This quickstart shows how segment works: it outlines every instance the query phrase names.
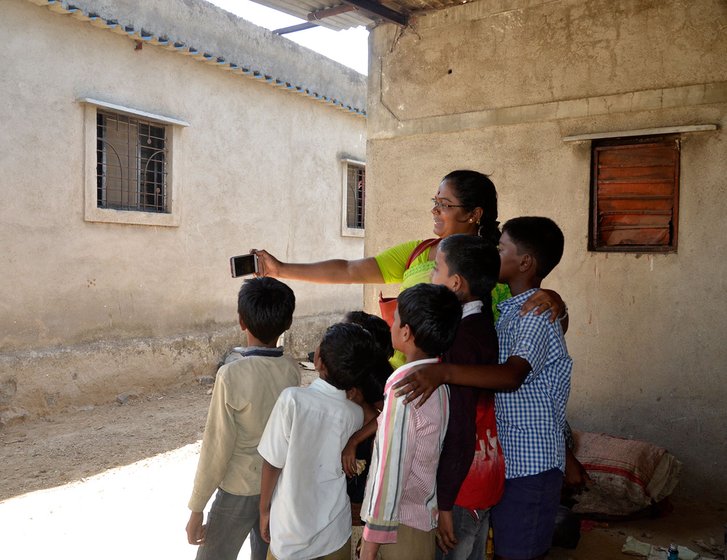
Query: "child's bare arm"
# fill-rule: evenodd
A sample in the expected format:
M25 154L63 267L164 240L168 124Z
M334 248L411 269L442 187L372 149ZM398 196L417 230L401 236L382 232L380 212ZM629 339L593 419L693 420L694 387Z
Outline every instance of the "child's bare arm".
M376 560L377 554L380 547L380 543L369 542L364 539L362 543L362 547L361 551L360 560Z
M261 489L259 510L260 512L260 530L262 538L266 542L270 543L270 535L269 526L271 499L273 491L276 485L282 469L273 466L264 459L263 464L261 480Z
M186 531L189 544L196 545L200 545L204 544L205 540L206 527L203 523L203 512L191 512L190 517L186 526Z
M590 477L584 466L578 460L572 450L566 447L566 457L564 483L566 488L579 492L592 482Z
M383 407L383 401L379 401L373 405L365 402L362 405L364 413L364 421L363 419L364 426L372 421L375 423L381 410ZM369 436L376 432L375 428L373 433L368 435Z
M356 474L356 447L362 442L376 434L377 424L378 410L374 409L371 405L366 405L374 412L373 416L367 415L366 407L364 410L364 419L369 418L362 428L353 434L344 448L342 454L342 468L348 477L352 477Z
M511 356L505 363L496 365L486 365L428 364L414 366L409 374L395 385L396 396L408 395L403 403L407 404L422 396L416 406L421 406L441 384L453 384L499 391L513 391L518 389L532 368L526 360L517 356Z
M448 552L456 547L457 543L456 535L454 529L452 511L444 511L440 510L439 515L436 538L439 549L446 555Z

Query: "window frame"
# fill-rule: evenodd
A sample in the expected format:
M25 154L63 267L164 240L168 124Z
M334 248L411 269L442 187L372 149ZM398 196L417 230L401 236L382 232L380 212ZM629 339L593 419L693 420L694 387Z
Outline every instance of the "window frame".
M341 214L341 235L345 237L365 237L365 180L364 183L364 191L362 203L363 219L363 223L364 227L360 228L356 228L348 226L348 213L349 209L348 198L348 171L350 166L362 168L365 176L366 170L366 164L364 161L348 158L340 158L341 168L342 199Z
M681 138L680 134L662 134L598 139L592 141L591 148L590 208L589 215L588 250L593 252L620 253L651 253L655 254L676 253L678 248L679 195L680 184ZM606 245L601 240L599 197L599 168L600 154L610 148L614 148L627 150L630 146L637 147L654 146L669 147L674 149L676 153L672 178L672 196L666 200L671 200L670 240L668 244L660 245L649 244L631 245ZM655 198L665 199L652 194L644 194L641 200L647 200ZM632 199L638 200L638 196Z
M181 129L190 125L184 121L89 98L84 98L79 100L84 106L85 177L84 208L84 221L95 222L170 227L178 227L181 220L181 208L180 201L181 187L175 179L175 161L179 160L177 145ZM97 143L98 139L97 124L97 116L99 111L106 113L114 113L150 122L165 128L166 132L165 146L167 151L166 158L166 182L165 187L167 203L164 212L153 212L140 210L104 208L98 206Z

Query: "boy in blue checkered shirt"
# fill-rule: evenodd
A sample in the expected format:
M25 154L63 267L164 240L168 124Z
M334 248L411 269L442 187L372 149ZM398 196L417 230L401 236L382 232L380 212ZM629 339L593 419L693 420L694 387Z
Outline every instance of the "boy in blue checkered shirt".
M501 262L499 280L509 285L513 297L498 305L501 314L497 324L500 363L496 366L440 364L426 365L398 383L399 394L409 393L407 403L421 394L427 397L432 389L443 383L473 386L496 391L497 428L506 463L506 479L504 496L491 512L495 541L495 558L506 560L534 560L545 558L551 544L565 467L565 410L569 394L572 363L566 347L560 321L551 322L549 314L520 316L521 305L540 285L542 281L559 262L563 252L564 240L562 232L551 219L539 217L522 217L508 221L504 226L499 248Z

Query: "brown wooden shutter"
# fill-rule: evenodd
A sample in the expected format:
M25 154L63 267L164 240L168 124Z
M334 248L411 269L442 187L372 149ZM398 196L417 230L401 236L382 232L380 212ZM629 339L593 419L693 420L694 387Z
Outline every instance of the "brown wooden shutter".
M656 252L676 250L680 146L678 137L654 137L624 141L611 140L593 145L592 205L590 245L592 250L603 250Z

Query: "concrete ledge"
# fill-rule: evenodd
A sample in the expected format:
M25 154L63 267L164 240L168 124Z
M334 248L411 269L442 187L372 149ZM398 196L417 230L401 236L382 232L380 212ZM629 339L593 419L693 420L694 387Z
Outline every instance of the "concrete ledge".
M75 405L97 404L112 401L117 394L132 390L139 393L148 392L169 386L193 381L196 376L214 375L217 365L227 350L240 342L240 329L228 328L209 333L197 333L154 339L133 339L99 342L69 347L20 352L0 356L0 412L12 409L27 417L41 416L51 411Z
M345 313L330 313L312 316L302 317L296 317L290 330L285 333L285 352L297 359L305 359L308 353L314 351L320 341L325 330L331 325L342 320Z
M66 347L24 351L0 356L0 418L32 418L71 406L97 404L113 401L117 395L129 392L140 394L156 391L171 386L194 382L197 377L214 376L219 365L229 350L244 343L244 336L236 325L205 332L187 333L169 337L111 340ZM286 352L297 359L302 359L316 347L325 329L333 323L341 320L342 313L295 318L292 329L285 333Z
M652 128L632 130L622 130L605 132L589 133L577 135L570 135L562 138L563 142L573 142L588 141L602 139L641 136L703 132L715 131L718 127L714 124L707 124L703 125L691 125L668 127Z
M628 93L517 106L465 113L441 115L408 120L400 120L398 126L379 132L369 133L369 140L388 139L423 134L451 133L502 125L511 125L616 114L686 107L720 103L727 103L727 81L708 84L702 84L633 92Z

